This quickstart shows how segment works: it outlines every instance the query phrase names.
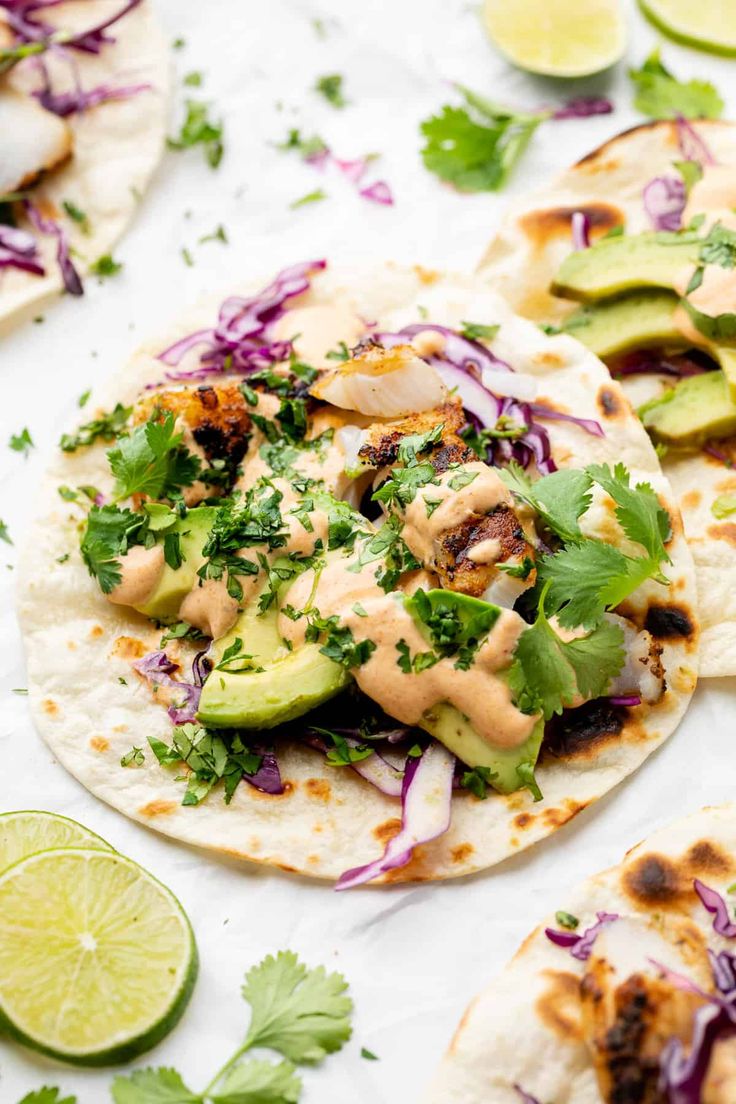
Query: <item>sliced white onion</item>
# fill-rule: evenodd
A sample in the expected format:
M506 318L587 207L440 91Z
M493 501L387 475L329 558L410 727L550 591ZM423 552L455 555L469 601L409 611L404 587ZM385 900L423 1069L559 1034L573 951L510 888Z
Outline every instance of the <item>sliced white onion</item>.
M447 392L441 377L437 370L420 359L410 345L400 345L390 349L370 347L351 360L322 376L311 389L313 395L340 408L378 417L393 418L434 408L445 400Z
M521 401L531 401L535 399L538 392L538 382L536 378L530 375L516 372L513 373L484 368L482 372L482 381L484 386L496 395L515 398Z

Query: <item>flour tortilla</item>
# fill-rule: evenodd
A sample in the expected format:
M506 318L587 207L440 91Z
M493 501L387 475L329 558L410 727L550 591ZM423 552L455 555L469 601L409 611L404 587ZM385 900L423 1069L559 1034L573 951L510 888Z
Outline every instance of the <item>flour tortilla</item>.
M104 103L69 116L66 120L73 133L72 158L30 190L30 200L44 213L58 219L68 237L75 265L82 276L99 257L110 252L133 218L162 155L167 124L170 71L167 43L149 0L145 0L109 29L116 41L103 47L99 55L69 50L83 89L88 90L104 83L114 88L148 83L152 88L122 100ZM46 276L35 276L12 269L0 269L0 333L37 312L40 307L63 291L63 284L56 258L56 238L38 233L24 218L20 224L35 234ZM120 0L73 0L42 12L48 22L72 31L92 27L121 8ZM42 83L32 64L25 62L13 68L0 85L29 94ZM44 55L54 91L64 92L73 86L73 71L68 61L52 52ZM90 233L86 234L63 210L62 203L70 200L87 215Z
M572 250L570 223L573 212L584 211L590 220L593 240L616 225L625 225L628 234L651 229L642 201L642 190L652 178L673 172L672 162L681 158L675 122L661 121L632 128L602 145L555 179L547 188L525 195L508 209L502 224L483 257L480 268L481 275L523 315L537 321L558 323L579 307L577 303L552 296L548 289L562 261ZM702 635L700 676L736 675L736 526L716 521L710 509L717 496L736 491L736 477L717 460L702 452L679 455L668 453L662 462L680 507L696 567ZM693 124L719 164L736 164L736 127L729 122L705 120ZM660 392L663 383L655 377L632 377L623 384L635 407Z
M62 502L56 490L59 484L111 486L103 445L73 454L57 454L45 478L38 516L20 562L20 616L28 656L30 704L39 729L60 762L94 794L136 820L183 841L311 876L329 878L376 857L398 826L399 805L346 769L328 768L322 755L299 745L279 745L279 760L288 791L282 796L268 796L240 784L229 808L216 791L198 808L180 806L184 785L147 753L144 767L120 768L120 757L134 745L147 747L147 737L171 738L168 717L130 666L130 659L157 646L161 635L136 613L107 603L81 561L78 548L79 508ZM651 582L632 601L632 616L660 627L668 689L658 705L631 710L619 729L591 715L587 729L558 735L557 758L545 755L536 774L546 798L534 805L527 790L481 801L464 791L454 798L452 826L445 836L417 850L409 865L388 875L385 881L430 880L463 875L494 864L551 833L631 773L677 726L697 681L697 631L692 563L669 488L648 437L601 363L574 339L563 335L548 339L536 326L513 315L504 302L476 280L387 266L369 272L325 271L294 306L337 305L338 328L325 337L325 350L335 347L354 314L390 330L418 320L420 306L432 321L458 327L463 319L502 325L492 347L497 355L539 378L540 394L551 405L602 421L607 436L594 438L569 423L548 422L555 456L562 465L625 461L635 481L649 480L671 512L671 591ZM211 324L223 297L190 310L179 326L146 345L116 378L92 397L88 411L134 402L144 385L163 380L164 366L154 356L177 338ZM690 626L686 635L672 635L667 615L671 605ZM192 351L181 367L196 366L198 351ZM252 295L256 287L227 289ZM617 525L606 512L606 525Z
M520 1098L513 1088L515 1082L541 1101L557 1104L600 1104L601 1098L587 1047L580 1037L580 1004L577 990L586 966L546 938L544 927L560 928L552 913L527 938L505 970L469 1006L424 1100L426 1104L519 1104ZM661 829L628 852L621 864L594 876L560 899L559 908L579 918L581 931L594 922L597 910L628 916L688 917L713 945L712 919L702 906L691 885L696 876L721 893L733 882L736 871L736 805L707 808Z

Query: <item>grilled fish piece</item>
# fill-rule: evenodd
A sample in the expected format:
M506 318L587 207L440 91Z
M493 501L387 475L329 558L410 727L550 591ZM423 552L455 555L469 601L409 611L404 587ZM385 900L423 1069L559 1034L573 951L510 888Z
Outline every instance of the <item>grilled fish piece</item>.
M408 436L426 433L442 424L442 437L427 456L439 472L446 470L450 463L459 461L447 459L444 454L448 450L466 459L472 458L473 454L457 435L466 421L460 400L449 400L440 406L390 422L375 422L362 432L362 443L358 451L358 458L365 466L377 469L396 463L401 442ZM438 467L437 460L443 456Z
M185 434L197 447L192 450L208 459L224 459L234 466L241 461L246 451L252 427L249 407L236 383L213 386L205 385L152 392L136 405L134 420L138 423L146 421L158 410L173 413L180 422Z
M71 156L73 146L72 131L64 120L41 107L33 97L4 88L0 94L0 134L2 138L2 155L0 159L0 195L23 190L35 183L45 173L50 172L62 164Z

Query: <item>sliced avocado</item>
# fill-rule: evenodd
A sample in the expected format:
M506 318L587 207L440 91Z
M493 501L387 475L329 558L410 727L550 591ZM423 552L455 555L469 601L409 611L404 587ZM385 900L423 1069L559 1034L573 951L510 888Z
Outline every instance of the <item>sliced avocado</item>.
M674 447L693 449L700 448L708 440L730 436L736 433L736 403L731 395L723 372L718 370L683 379L660 399L646 404L639 412L644 425L655 440Z
M647 288L674 289L675 280L685 266L697 263L701 242L695 232L680 233L645 232L641 234L600 240L589 248L573 252L563 262L551 287L553 294L563 297L587 302L610 297L626 291Z
M602 359L642 348L685 344L685 340L674 324L673 316L679 300L672 292L654 290L633 293L583 306L566 319L563 328Z
M350 676L345 669L322 654L318 644L306 643L290 652L278 630L278 609L274 605L264 613L259 613L258 602L253 600L243 612L230 632L214 644L213 655L215 667L204 684L197 718L208 727L223 728L268 729L295 719L340 692L349 682ZM242 641L242 652L252 657L251 664L264 670L216 670L224 654L238 640Z
M482 638L490 632L501 613L500 607L477 598L447 589L433 589L426 592L420 589L405 600L406 609L411 613L422 632L441 647L445 644L456 648Z
M180 536L181 565L175 569L166 564L156 587L145 604L134 607L147 616L163 622L176 619L183 600L196 584L198 571L204 561L202 550L210 531L216 511L215 507L197 507L188 511L185 517L177 521L173 530Z
M518 767L525 765L533 768L538 756L544 730L544 721L540 719L525 742L516 748L506 749L491 746L477 734L466 717L453 706L444 702L427 712L420 723L422 727L442 743L465 764L472 768L480 766L487 768L496 775L491 784L500 793L510 793L523 787L525 781L518 775Z

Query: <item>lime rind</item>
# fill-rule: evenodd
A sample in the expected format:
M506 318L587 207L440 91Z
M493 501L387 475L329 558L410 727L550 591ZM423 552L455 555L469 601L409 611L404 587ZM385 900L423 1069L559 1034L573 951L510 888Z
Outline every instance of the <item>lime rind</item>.
M96 1067L129 1062L155 1046L175 1027L186 1009L197 977L199 961L195 938L189 919L173 893L151 874L118 853L94 848L53 848L24 857L0 875L0 1028L15 1040L44 1055L74 1065ZM72 984L63 992L61 973L70 970L70 938L77 937L88 957L93 951L62 914L44 915L44 908L64 900L65 891L59 892L59 864L66 860L91 862L127 871L130 876L122 894L110 878L111 899L99 902L106 932L96 929L108 957L123 966L111 987L109 973L92 993L87 981L102 977L98 943L94 948L95 962L92 969L80 970L77 964L85 957L77 952ZM103 1020L111 1021L111 1008L130 1020L130 1004L163 980L167 994L154 1013L93 1040L83 1047L69 1045L58 1037L61 1019L76 1020L76 1026L96 1031ZM162 933L149 924L149 939L141 941L142 931L131 930L129 921L120 918L132 902L135 922L145 911L145 895L129 894L135 886L157 895L163 906L156 918L159 923L174 920L181 936L174 960L154 977L158 950L151 946ZM73 910L82 899L89 905L89 885L80 877L75 877L65 900ZM25 880L27 885L20 885L19 901L12 902L12 883ZM119 930L111 939L109 924L117 920ZM22 954L13 945L13 938L20 945L19 922L22 929ZM26 877L35 868L37 886ZM17 1008L18 999L25 1002L24 1013ZM12 917L5 931L4 915ZM22 927L31 916L30 928ZM123 905L130 895L135 900Z
M105 840L76 821L60 814L39 810L16 810L0 814L0 874L16 862L38 851L61 847L84 847L101 850L115 850Z
M704 52L721 56L736 57L736 18L733 27L733 42L725 43L688 30L684 30L673 24L667 16L660 11L663 5L657 0L638 0L641 11L651 23L671 39L689 47L698 49ZM697 6L698 20L702 23L704 8L707 12L707 0ZM719 25L719 34L723 33L722 25Z

